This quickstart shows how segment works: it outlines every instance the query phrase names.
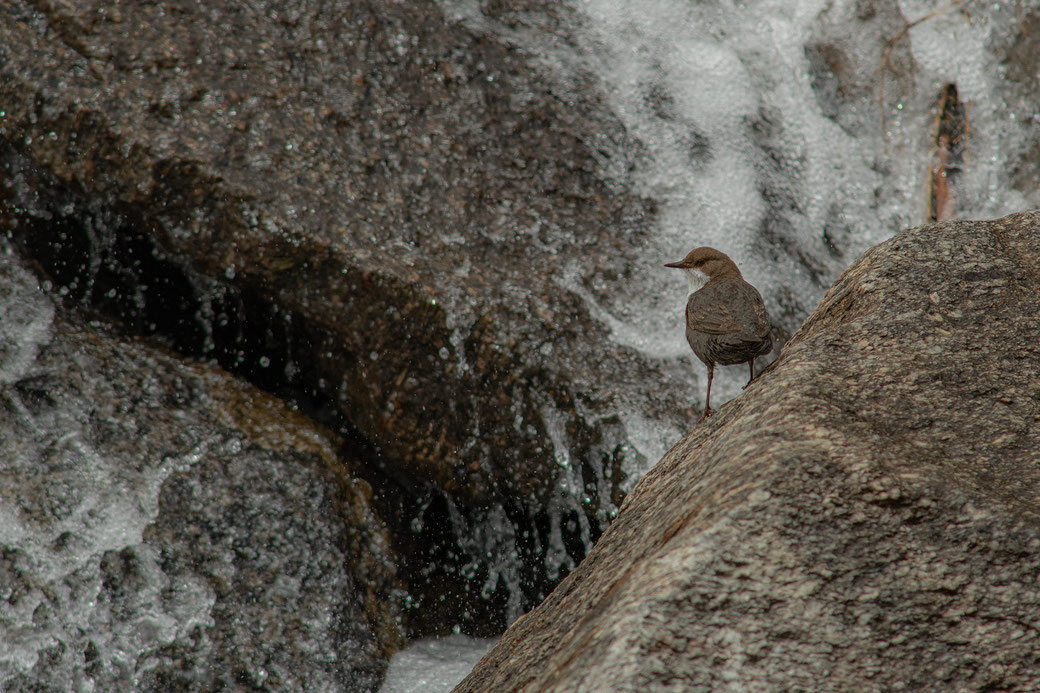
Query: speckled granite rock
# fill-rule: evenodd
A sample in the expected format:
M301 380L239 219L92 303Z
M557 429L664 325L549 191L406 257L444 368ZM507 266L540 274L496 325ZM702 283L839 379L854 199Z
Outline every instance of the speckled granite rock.
M474 633L498 634L515 612L538 601L586 553L647 461L634 443L659 424L680 431L696 391L683 361L663 362L610 342L608 326L590 314L589 301L612 309L613 288L632 279L630 269L644 242L654 206L625 187L628 136L589 83L556 94L525 52L501 38L446 19L437 3L332 0L319 6L290 0L132 3L49 0L0 4L0 230L68 296L130 330L156 335L182 354L210 359L350 435L401 554L419 632L448 632L460 622ZM523 21L522 6L487 8L504 22ZM542 2L537 14L552 22L568 8ZM634 410L651 419L624 420Z
M0 254L0 487L0 688L6 691L133 690L144 691L266 689L371 691L379 685L390 652L402 642L389 605L397 585L388 537L370 508L369 489L337 460L336 439L273 398L211 366L188 362L157 348L59 314L10 252Z
M152 243L203 278L196 291L219 294L224 284L258 295L306 337L293 346L294 363L320 398L334 403L400 474L429 482L474 505L553 495L558 453L595 468L580 472L599 477L603 458L637 458L612 401L622 392L643 402L647 412L678 426L684 397L656 365L629 349L609 346L604 328L563 280L605 296L643 240L649 204L602 176L603 169L626 169L596 142L624 140L624 129L596 104L595 90L585 89L587 103L573 104L553 94L521 51L445 19L434 2L340 1L310 6L291 1L122 4L88 0L3 3L0 20L0 137L104 211L112 229L68 229L69 245L91 244L117 262L128 244ZM89 212L63 198L51 206L33 186L11 204L47 220L68 217L73 227ZM138 289L152 278L144 276L126 294L149 312L166 297ZM212 323L201 332L222 335L217 312L180 319ZM592 493L599 509L623 479L612 479ZM568 434L552 441L550 417L560 418ZM16 232L23 246L41 231L24 226ZM654 372L662 386L649 398L644 380ZM130 261L123 274L141 271Z
M951 222L908 230L866 253L843 274L774 364L747 392L679 442L638 485L594 550L544 603L513 626L456 691L895 690L935 691L1034 690L1040 687L1040 308L1040 212L1027 212L988 222Z

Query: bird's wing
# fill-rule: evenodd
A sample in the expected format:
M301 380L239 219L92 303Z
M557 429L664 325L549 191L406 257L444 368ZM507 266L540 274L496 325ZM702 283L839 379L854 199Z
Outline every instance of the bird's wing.
M723 335L740 332L744 329L740 322L735 318L725 298L716 286L708 285L690 295L687 304L687 326L694 331L713 335Z
M754 331L757 336L764 338L770 334L772 327L772 322L763 300L761 296L757 290L749 284L746 284L747 290L747 299L752 309L754 316Z
M687 323L689 328L702 333L714 335L726 335L744 332L746 338L756 340L764 339L769 333L771 328L771 321L760 295L755 288L741 280L710 282L706 286L690 295L687 306Z

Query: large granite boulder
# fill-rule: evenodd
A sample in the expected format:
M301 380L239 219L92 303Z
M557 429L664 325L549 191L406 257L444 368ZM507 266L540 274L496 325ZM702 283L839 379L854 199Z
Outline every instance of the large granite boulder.
M56 309L7 247L0 254L0 570L0 688L6 691L133 690L140 691L266 689L370 691L379 686L390 653L403 642L392 606L399 585L389 538L371 507L369 486L356 478L335 437L265 393L212 366L194 363L142 342L115 336L107 329Z
M608 328L589 313L588 296L603 301L630 273L654 212L652 203L628 191L618 176L627 169L627 134L588 87L580 98L555 94L522 49L445 17L434 3L337 0L313 7L286 0L247 5L227 0L119 5L85 0L0 4L0 227L73 301L82 301L134 330L157 335L182 354L214 360L351 438L402 549L417 552L408 563L413 596L430 609L408 611L439 630L474 620L485 633L499 632L512 612L536 602L590 547L645 464L641 440L659 428L678 431L697 394L686 361L663 362L610 342ZM477 532L473 524L503 529Z
M515 623L456 691L872 690L1035 690L1040 684L1040 302L1040 212L1025 212L989 222L950 222L910 229L867 252L842 275L774 364L741 397L689 433L641 480L593 551L542 605Z
M555 494L560 458L601 468L603 458L636 457L613 401L625 383L639 383L662 368L628 349L609 346L606 327L592 318L573 286L608 287L641 245L649 204L606 179L601 171L626 168L589 137L623 141L625 134L589 92L587 103L567 103L533 72L523 52L445 19L434 3L336 2L310 7L280 0L257 6L220 0L203 4L172 2L112 6L103 2L6 3L0 10L0 137L42 171L68 185L55 196L53 184L33 173L8 174L29 182L7 194L29 217L64 221L63 234L49 236L25 218L16 239L60 269L79 249L103 262L82 262L88 272L122 276L80 278L76 287L103 304L123 298L141 326L196 344L183 344L240 369L244 344L273 323L291 323L294 337L269 339L267 373L296 379L344 415L366 440L379 448L392 473L427 481L469 505L489 505L504 497L548 499ZM191 298L163 309L174 297L145 272L157 255L192 273L196 293L218 307L193 312ZM682 400L666 388L652 399L630 388L647 412L668 420ZM219 304L229 287L257 306L239 334L241 306ZM603 521L620 478L593 493ZM567 433L549 431L558 418Z

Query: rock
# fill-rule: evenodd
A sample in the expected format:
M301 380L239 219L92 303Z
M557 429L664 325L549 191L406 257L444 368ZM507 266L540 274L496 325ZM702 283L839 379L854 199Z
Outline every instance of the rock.
M773 365L741 396L687 435L641 480L590 555L539 607L515 623L456 691L724 690L1034 690L1040 683L1040 464L1040 211L984 222L949 222L911 229L868 251L841 276Z
M1001 59L1002 68L1006 70L1008 84L1018 93L1028 93L1030 85L1035 83L1033 77L1040 69L1040 10L1034 9L1020 19L1020 28L1009 37L996 55ZM1040 188L1040 136L1030 129L1032 136L1028 147L1017 153L1016 160L1010 162L1010 184L1033 199Z
M433 3L333 2L318 9L278 0L259 9L221 0L201 6L172 2L121 7L60 3L0 7L0 228L73 299L92 306L133 330L160 337L183 354L209 359L301 407L330 427L349 430L399 546L418 546L405 575L426 634L466 622L471 633L497 634L514 614L541 599L602 532L645 460L623 415L633 404L654 419L635 426L680 425L694 390L681 363L661 363L609 342L607 327L589 314L588 297L607 307L614 288L631 280L631 264L642 246L653 207L603 171L624 171L625 131L586 84L577 98L556 95L522 50L445 18ZM443 598L444 593L480 595L476 605ZM503 531L474 532L474 525L501 527Z
M466 621L472 633L500 633L509 616L541 599L602 532L647 459L638 447L659 446L658 425L680 431L697 390L683 361L661 362L611 342L604 322L590 315L590 302L610 313L644 245L655 206L626 188L628 137L592 84L578 84L561 96L532 65L532 57L506 40L446 19L434 3L335 0L319 7L278 0L255 6L220 0L200 5L163 0L151 5L50 2L0 5L0 229L66 293L129 329L157 336L184 355L209 359L299 406L331 428L349 431L398 542L421 547L404 576L437 631ZM528 15L490 7L497 20L518 27ZM432 563L448 583L423 594ZM481 606L443 599L443 593L480 595ZM503 531L474 532L475 525L500 527ZM636 409L651 419L625 420ZM549 16L569 12L546 3Z
M916 65L906 32L908 23L918 17L904 17L902 6L893 0L875 0L868 3L841 3L829 6L819 13L805 50L814 95L822 111L848 132L853 133L875 128L897 104L907 104L918 99L933 99L935 95L915 84Z
M310 9L282 0L254 7L221 0L204 6L174 2L121 7L53 2L0 9L0 136L44 173L10 173L9 205L24 214L12 235L57 266L88 246L76 285L101 304L113 281L143 327L176 340L197 333L194 349L232 368L260 342L271 360L291 353L287 369L318 400L336 408L382 453L393 474L434 485L471 507L487 507L508 497L543 503L557 494L558 458L569 455L585 475L601 477L603 460L639 459L618 416L617 399L624 391L660 419L678 423L679 388L665 385L652 399L644 394L648 374L666 383L662 368L629 349L613 347L575 289L608 296L642 243L650 205L600 173L625 167L596 142L625 140L624 131L587 90L586 103L572 104L555 95L519 50L445 19L434 3L335 2ZM295 336L280 343L253 320L246 338L225 326L240 306L219 304L229 290L254 301L270 323L292 324ZM200 300L173 301L143 270L157 255L189 273ZM604 524L623 477L596 488L593 514ZM40 240L36 219L59 219L65 234ZM552 438L550 417L562 419L568 435ZM68 185L58 196L46 176Z
M253 687L317 690L372 691L379 685L390 654L402 641L392 610L393 593L399 589L388 535L371 508L369 487L338 459L337 439L276 399L210 365L192 363L146 343L117 336L53 306L7 248L0 259L0 408L0 683L3 690L220 690Z

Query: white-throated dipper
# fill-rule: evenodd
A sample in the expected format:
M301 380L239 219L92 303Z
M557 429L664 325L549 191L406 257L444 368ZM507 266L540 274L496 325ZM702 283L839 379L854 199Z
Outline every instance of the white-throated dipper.
M751 375L748 384L754 379L754 359L772 350L771 322L760 293L744 280L737 266L727 255L709 246L693 249L682 261L665 264L666 267L684 269L687 275L690 291L686 311L686 337L694 353L708 367L708 383L705 408L700 420L711 416L710 395L714 366L750 363Z

